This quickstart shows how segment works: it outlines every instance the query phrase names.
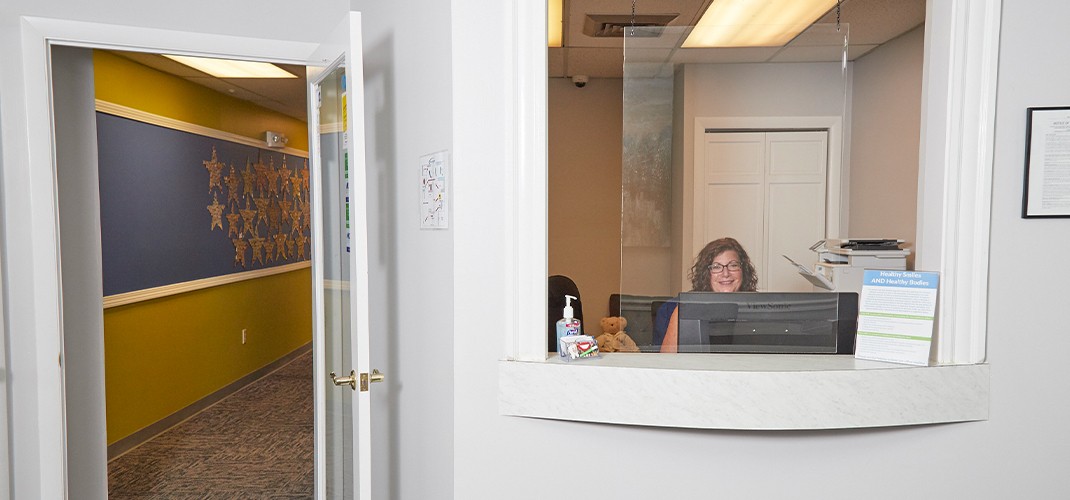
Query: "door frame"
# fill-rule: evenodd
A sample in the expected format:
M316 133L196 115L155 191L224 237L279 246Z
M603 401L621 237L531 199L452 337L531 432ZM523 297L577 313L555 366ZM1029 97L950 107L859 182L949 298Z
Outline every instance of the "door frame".
M76 300L97 300L100 290L63 290L61 284L58 196L54 160L54 144L49 47L55 45L157 53L161 52L306 65L319 44L307 42L255 38L24 16L21 23L22 75L25 128L17 137L26 141L5 145L25 155L25 178L7 178L8 182L19 181L19 199L5 201L6 206L30 207L25 216L8 224L6 235L22 238L26 244L8 248L8 278L12 287L28 295L20 303L5 309L12 332L34 332L16 341L13 334L9 355L11 360L10 407L24 409L10 419L11 478L35 478L37 483L13 484L16 496L65 499L67 492L65 419L78 417L65 414L65 401L63 379L62 355L77 356L77 352L63 353L62 302ZM4 169L7 176L17 167L8 166L9 156ZM5 195L11 196L11 188L5 188ZM103 337L103 331L92 333Z

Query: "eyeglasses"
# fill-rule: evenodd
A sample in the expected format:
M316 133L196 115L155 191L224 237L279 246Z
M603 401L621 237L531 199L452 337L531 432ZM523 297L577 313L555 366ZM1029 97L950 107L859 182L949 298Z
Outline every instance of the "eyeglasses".
M742 268L742 264L738 261L733 260L726 264L714 263L708 267L709 271L715 274L720 274L726 269L730 272L739 272Z

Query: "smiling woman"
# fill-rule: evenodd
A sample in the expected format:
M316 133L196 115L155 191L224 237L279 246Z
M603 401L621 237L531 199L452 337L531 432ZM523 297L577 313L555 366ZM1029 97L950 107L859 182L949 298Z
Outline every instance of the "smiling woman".
M757 292L758 276L745 249L734 238L722 238L710 242L699 252L689 273L692 291L733 292ZM658 331L659 319L655 318L655 325L654 339L663 338L660 344L660 352L677 352L679 316L678 308L671 306L672 311L663 334ZM668 312L668 308L658 310L659 318Z

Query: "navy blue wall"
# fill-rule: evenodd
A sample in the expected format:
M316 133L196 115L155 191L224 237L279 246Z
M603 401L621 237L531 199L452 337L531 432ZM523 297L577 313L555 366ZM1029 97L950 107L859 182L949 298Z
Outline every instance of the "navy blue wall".
M252 248L245 249L245 266L236 261L234 238L250 239L251 230L244 231L238 236L231 234L226 214L246 206L240 202L236 208L227 203L228 184L209 189L209 172L203 163L212 159L213 147L219 161L225 164L222 175L229 175L231 165L240 172L245 169L248 162L281 167L284 161L291 171L307 170L305 158L167 128L97 112L101 211L104 296L306 260L311 245L306 239L303 259L298 257L298 250L286 258L254 260ZM303 222L295 233L290 219L285 218L275 230L270 230L266 220L257 222L257 233L261 238L277 232L308 237L310 232ZM256 197L288 200L298 207L309 195L304 185L295 201L289 182L283 190L281 182L278 194L256 193ZM213 204L213 193L225 208L221 227L212 228L212 217L207 207ZM247 196L245 201L255 209L254 196Z

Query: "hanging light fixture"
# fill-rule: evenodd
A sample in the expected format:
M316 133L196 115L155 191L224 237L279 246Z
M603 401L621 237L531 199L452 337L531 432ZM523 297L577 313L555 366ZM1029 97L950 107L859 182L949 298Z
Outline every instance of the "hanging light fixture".
M785 45L837 4L837 0L714 0L707 9L683 44L683 48L724 47L772 47Z

